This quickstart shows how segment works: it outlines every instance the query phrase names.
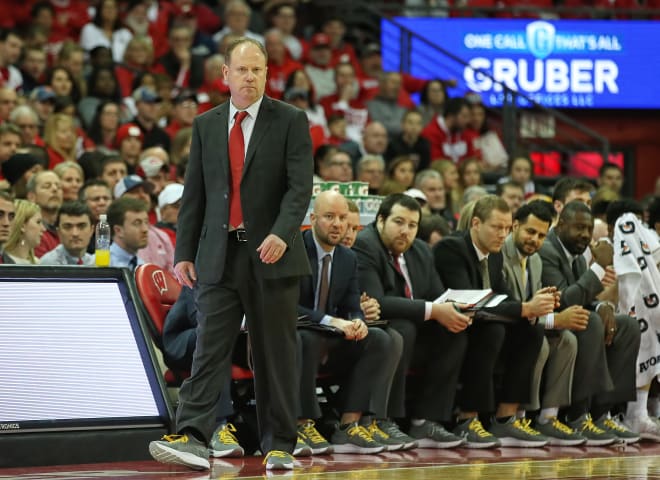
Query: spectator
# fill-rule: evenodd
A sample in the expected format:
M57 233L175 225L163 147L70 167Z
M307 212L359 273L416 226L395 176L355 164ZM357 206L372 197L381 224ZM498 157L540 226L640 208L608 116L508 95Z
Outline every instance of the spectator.
M0 87L10 89L16 91L20 90L23 84L23 78L21 72L15 65L19 60L23 46L23 41L17 32L11 29L0 29Z
M280 31L284 44L292 59L298 61L302 61L303 57L303 45L300 39L294 34L296 26L296 11L293 4L284 3L273 7L271 18L271 22L276 29Z
M173 100L173 107L171 119L165 131L172 140L178 131L182 128L191 128L194 119L198 112L198 108L199 104L197 98L197 94L191 90L184 89L179 92Z
M536 193L544 193L544 190L534 182L533 175L534 169L534 165L529 156L519 153L513 156L513 160L510 162L508 176L503 177L498 180L498 183L504 183L510 181L523 185L525 198L527 198Z
M361 182L365 182L369 184L369 195L377 195L382 187L385 177L385 163L383 159L380 155L365 155L357 162L357 180Z
M43 167L35 156L25 152L17 152L6 161L1 164L1 168L2 174L10 184L15 198L20 199L25 199L27 195L27 183L32 176L36 173L43 170Z
M346 121L346 136L352 140L358 142L361 140L364 129L369 119L369 113L367 109L357 81L353 64L347 63L338 63L334 68L334 76L336 88L336 92L325 97L321 101L327 119L335 113L341 113Z
M147 231L148 240L148 244L138 250L138 256L147 263L152 263L174 274L173 261L174 263L174 246L170 240L169 235L161 229L154 226L149 218L149 212L151 209L151 197L152 187L150 183L146 182L140 177L136 175L129 175L116 184L114 188L114 193L115 199L119 199L124 196L134 198L143 202L146 204L147 219L149 223Z
M68 69L72 75L76 88L82 97L86 96L88 92L87 88L86 71L85 65L86 55L85 50L77 43L72 40L66 40L57 55L57 65Z
M388 145L388 138L387 131L381 122L370 122L364 129L362 140L363 142L363 154L367 155L368 154L384 156L384 155Z
M94 115L97 111L98 105L105 101L110 101L119 104L121 100L119 86L115 78L114 70L106 67L100 67L92 70L89 80L89 88L88 95L81 100L78 105L78 111L83 124L87 129L92 125Z
M30 265L39 264L39 260L35 253L35 248L40 244L45 228L42 222L41 212L39 206L28 200L19 199L15 201L15 215L8 238L4 244L4 252L15 264Z
M11 196L6 192L0 189L0 264L13 264L14 262L9 255L4 252L4 245L9 237L12 229L12 225L15 217L15 206Z
M465 201L463 197L467 189L474 186L481 186L482 182L480 166L478 160L472 158L465 160L458 165L458 182L456 187L452 191L452 202L456 202L460 205L464 205Z
M385 126L390 138L397 136L401 133L401 123L407 109L398 104L398 95L401 88L401 74L397 72L382 72L379 78L379 87L378 92L375 97L367 102L367 107L370 119L381 123Z
M183 158L189 155L192 139L192 128L183 128L177 132L172 141L170 152L170 163L173 168L179 165L183 162ZM172 177L172 172L170 172L170 177Z
M174 83L178 88L190 88L195 89L200 87L204 81L204 71L203 58L192 54L191 50L193 42L193 33L189 26L175 23L170 29L168 39L169 49L163 56L158 59L152 70L156 73L166 74Z
M347 229L342 241L342 245L348 248L352 248L356 240L357 235L361 228L360 213L359 208L353 200L346 199L348 206L347 225Z
M135 173L143 146L144 135L138 126L132 123L127 123L118 128L116 139L116 146L122 160L126 163L129 173Z
M349 182L353 180L353 173L351 157L347 153L340 150L336 150L319 165L319 173L323 181Z
M9 117L9 121L20 129L22 140L22 145L43 145L43 141L39 136L39 119L36 112L28 105L20 105L12 110Z
M266 93L273 98L282 99L286 86L286 82L289 76L295 71L303 68L302 64L294 60L289 57L285 46L282 34L278 29L271 29L265 33L264 37L265 41L265 46L268 56L267 69L268 67L268 79L266 87Z
M321 100L325 97L331 95L336 92L335 75L334 67L332 61L332 52L330 44L331 41L328 35L321 33L316 33L311 40L305 70L313 85L315 94L317 99Z
M21 145L22 141L21 132L17 126L11 123L2 123L0 126L0 165L7 161L17 150Z
M111 267L126 267L133 271L137 266L146 263L139 255L139 250L148 246L148 240L149 224L147 211L148 205L142 200L130 197L124 197L113 201L107 212L112 238L112 243L110 247Z
M57 165L65 161L75 161L76 157L76 146L77 134L74 122L72 117L63 113L55 113L49 117L46 123L44 133L44 139L49 158L48 168L52 170Z
M145 35L136 35L127 44L123 59L115 67L115 72L122 98L129 97L134 89L132 85L135 79L141 74L147 72L154 60L153 44L151 38Z
M466 132L472 140L472 149L480 160L482 172L504 173L508 163L508 155L497 133L490 128L487 119L485 106L480 102L470 104L470 120Z
M422 191L425 195L427 199L427 210L432 214L437 214L443 217L452 231L454 229L456 222L448 201L449 196L442 177L438 171L430 169L419 171L415 178L414 186Z
M110 100L102 100L96 108L96 112L92 120L88 131L90 139L99 147L110 150L115 148L116 144L116 135L119 128L120 107L117 102Z
M223 18L225 22L225 26L213 35L213 41L218 45L226 35L231 34L241 37L246 37L255 40L263 45L265 39L259 34L248 30L252 13L250 6L242 0L229 0L225 5Z
M320 125L327 133L327 123L324 110L321 105L317 103L317 99L313 85L305 69L300 69L291 73L287 79L285 93L290 91L289 100L285 97L284 101L291 102L293 94L299 95L302 90L306 92L305 98L306 102L305 108L300 107L306 112L310 124Z
M158 204L160 221L155 226L161 229L168 234L173 245L176 246L176 229L179 210L181 203L181 199L183 192L183 185L177 183L173 183L168 185L162 190L158 196Z
M510 180L509 182L497 184L495 194L500 197L506 202L510 209L514 218L515 218L516 212L524 202L524 188L519 184Z
M90 216L92 227L92 235L87 247L87 253L95 253L95 229L99 219L99 215L108 213L106 212L112 200L112 192L106 183L101 179L93 178L86 181L79 192L80 200L86 204L90 212Z
M117 183L128 174L128 168L126 162L119 156L114 154L108 156L102 161L100 179L104 181L113 192Z
M59 235L60 244L52 250L43 255L40 260L42 265L84 265L91 266L95 264L95 255L86 252L93 233L93 227L90 211L86 204L79 201L68 201L63 203L58 212L55 226Z
M70 97L75 105L81 100L81 93L73 75L68 69L62 66L56 66L48 71L46 77L46 86L50 87L54 93L56 97Z
M45 228L40 242L35 247L35 255L39 257L56 247L59 243L59 239L55 227L57 213L62 203L62 190L59 177L52 171L46 170L34 174L27 183L27 200L37 204L40 209L40 217Z
M45 74L47 66L47 61L46 52L41 47L26 47L20 64L20 69L23 81L22 90L27 96L36 87L43 84L45 81Z
M169 171L169 155L162 147L153 147L143 150L140 156L139 172L152 186L151 196L155 199L169 182L168 169ZM150 222L155 224L155 221Z
M388 179L397 183L406 189L411 188L414 182L415 174L415 168L414 161L408 156L401 156L396 158L389 163L387 168L388 174Z
M336 17L331 17L324 21L320 30L329 38L329 45L331 49L331 65L335 65L339 63L351 63L356 71L359 67L357 56L351 43L347 42L344 37L346 32L346 25L343 19Z
M73 201L78 200L80 188L81 188L84 182L84 174L82 169L78 163L69 161L58 164L53 170L60 179L63 195L63 201Z
M47 86L37 86L31 93L29 98L30 100L30 105L38 115L39 121L39 132L43 134L43 129L48 119L53 112L56 98L55 94L51 88Z
M428 244L431 248L444 238L450 234L451 230L449 224L445 218L437 214L423 214L419 226L417 237L418 238Z
M423 126L421 114L415 110L407 110L404 114L401 121L401 133L394 136L390 135L390 140L385 155L385 159L389 162L394 158L401 155L408 155L415 161L415 171L426 169L430 164L430 145L427 139L420 136Z
M622 192L624 178L622 169L617 164L606 162L599 168L599 175L597 183L599 187L606 187L620 196Z
M154 146L160 146L169 151L170 145L170 136L162 129L157 124L159 117L159 108L163 100L152 87L143 86L136 89L133 93L132 97L134 101L137 112L133 121L140 129L144 135L143 144L144 148L148 148Z
M468 124L470 117L470 111L468 103L462 98L451 98L446 103L444 112L442 116L439 115L426 125L422 132L422 136L428 139L431 145L431 160L448 159L455 163L457 163L466 158L474 155L474 150L472 144L471 139L466 136L464 131Z
M592 199L591 194L594 189L593 185L587 181L571 177L562 177L556 184L553 191L552 201L555 213L555 226L565 205L574 200L578 200L590 208L592 203Z
M11 112L17 105L17 95L16 91L9 87L0 87L0 124L1 124L7 121Z
M454 214L457 214L461 208L461 194L457 191L459 187L459 176L458 169L454 163L450 160L432 161L431 168L437 171L441 174L447 192L448 204Z
M444 114L445 104L448 98L445 83L438 79L432 79L425 83L420 95L420 103L418 108L422 116L422 123L424 126L428 124L434 119Z
M116 0L101 0L97 5L95 15L92 22L86 24L82 29L80 39L80 45L88 52L98 46L102 46L111 48L114 61L118 63L122 61L126 47L133 35L130 30L122 26L120 18L118 5Z

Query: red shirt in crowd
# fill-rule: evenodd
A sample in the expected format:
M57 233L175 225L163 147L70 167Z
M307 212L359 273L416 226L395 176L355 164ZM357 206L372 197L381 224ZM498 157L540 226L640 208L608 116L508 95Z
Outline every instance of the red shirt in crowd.
M464 159L475 155L472 135L468 132L463 131L453 132L449 131L442 116L438 116L427 124L420 135L430 141L431 147L431 160L442 159L450 159L456 164Z

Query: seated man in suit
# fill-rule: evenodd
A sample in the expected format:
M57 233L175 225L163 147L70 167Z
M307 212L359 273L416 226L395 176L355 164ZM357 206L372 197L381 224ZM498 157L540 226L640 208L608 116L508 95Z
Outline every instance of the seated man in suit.
M555 296L552 289L539 290L530 300L521 303L512 297L503 276L503 257L500 251L512 225L512 216L508 205L502 198L488 194L476 202L469 223L470 227L462 234L444 238L433 249L436 269L446 286L453 289L489 289L498 294L505 294L509 297L497 306L484 309L476 314L474 323L468 330L467 351L462 373L462 389L458 404L460 411L454 433L467 437L468 447L479 448L498 446L540 447L547 444L547 438L531 428L525 421L515 418L518 406L529 401L534 366L543 342L543 328L535 324L537 318L552 312L555 306ZM502 360L504 371L501 391L495 392L494 371L498 359ZM496 399L498 406L488 431L481 425L478 415L495 411ZM497 316L497 321L479 320L482 315Z
M315 329L298 328L299 347L300 399L299 433L315 453L327 453L332 449L339 453L379 453L387 448L400 449L404 444L384 436L385 445L374 439L369 430L359 423L363 413L369 411L373 392L377 386L391 376L384 366L389 365L393 369L397 365L389 362L390 356L400 357L402 341L394 341L383 328L367 328L360 305L360 292L357 281L357 262L354 252L340 244L347 230L348 205L345 198L335 191L324 191L316 197L310 218L312 229L303 232L303 240L312 268L312 275L303 278L300 285L299 314L307 315L314 324L324 325L338 330L342 335L335 335ZM340 375L342 387L342 412L339 427L331 436L332 446L316 431L313 420L321 417L316 391L316 377L323 362L327 371Z
M640 331L637 321L626 315L615 315L615 305L608 301L597 302L597 295L604 290L603 281L606 276L606 268L613 265L613 250L611 244L600 242L590 246L594 222L590 209L581 201L571 201L563 207L556 226L549 234L539 252L543 262L542 279L544 285L555 285L561 293L560 309L579 304L591 310L588 328L583 332L576 332L578 347L574 377L571 406L566 413L568 424L588 438L587 445L606 445L618 440L628 443L639 441L639 436L609 414L614 405L635 399L636 360L640 342ZM583 254L589 246L594 261L588 269Z
M163 355L165 363L170 369L177 370L190 371L197 338L197 310L192 289L183 286L179 297L167 314L164 322L162 335ZM209 446L209 454L215 458L226 457L240 457L244 456L244 450L239 444L234 434L236 430L232 424L227 422L227 418L233 414L230 391L231 373L226 371L226 386L217 403L216 417L219 425L213 433Z
M406 418L406 375L413 362L413 357L423 369L422 387L410 405L411 426L409 434L423 448L449 448L462 445L462 439L448 432L440 422L449 421L453 412L455 392L468 338L462 333L471 322L471 318L459 312L452 303L433 303L445 290L433 267L431 252L424 242L415 238L421 216L421 207L415 199L404 194L392 194L382 201L375 222L365 227L358 235L354 248L358 257L360 286L365 293L379 302L381 309L381 317L389 321L391 326L403 336L403 352L392 383L387 412L389 417L377 419L379 428L393 437L399 429L394 419Z
M550 445L572 446L586 443L586 438L560 421L558 417L559 407L569 406L575 361L577 353L577 340L572 331L583 331L588 323L588 311L581 306L570 306L559 313L552 313L538 318L538 323L545 326L545 336L542 348L536 363L532 382L531 401L525 407L530 410L541 409L535 423L535 429L547 437ZM512 233L506 238L502 251L504 262L504 276L513 298L519 301L528 300L534 293L542 288L541 276L542 262L537 252L543 243L553 219L553 212L550 203L540 200L536 200L518 208L513 219Z

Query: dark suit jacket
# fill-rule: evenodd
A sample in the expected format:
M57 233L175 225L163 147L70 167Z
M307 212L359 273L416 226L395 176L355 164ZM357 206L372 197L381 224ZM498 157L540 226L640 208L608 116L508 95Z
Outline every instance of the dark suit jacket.
M459 235L446 237L436 244L433 249L435 267L445 285L449 288L458 289L482 289L483 286L477 254L473 245L469 229ZM488 259L489 274L492 291L498 294L506 294L509 298L495 307L484 309L484 311L510 318L521 318L522 306L521 302L515 300L507 285L503 275L503 257L501 252L489 254Z
M204 81L204 58L198 55L191 55L190 71L189 88L194 89L201 87ZM157 64L161 65L167 73L170 78L176 79L181 67L181 64L172 51L169 51L157 60Z
M304 111L264 96L247 150L241 185L241 201L245 228L256 274L271 279L310 274L310 268L300 236L300 228L311 197L313 169L312 147L307 119ZM228 149L228 131L229 101L197 117L194 122L191 149L178 225L175 261L196 261L198 278L201 283L218 283L222 277L225 261L228 234L230 185ZM286 242L288 249L276 264L265 264L260 261L256 249L270 232L275 234Z
M433 268L432 256L429 248L424 242L416 239L410 249L404 253L404 257L410 278L414 300L405 297L405 279L396 269L388 251L382 242L379 234L374 224L370 224L359 233L353 250L357 253L360 288L370 296L378 300L381 307L381 317L386 320L393 319L407 319L421 324L424 320L426 301L433 301L443 293L445 289L439 277Z
M345 319L353 318L363 318L360 306L360 292L358 283L357 266L357 259L355 253L342 245L335 246L330 274L329 291L326 308L326 312L314 310L314 306L319 272L316 248L311 229L303 232L303 238L306 250L313 273L302 278L300 284L299 314L308 315L313 322L319 323L325 314Z
M555 286L561 293L560 309L575 305L581 305L587 308L593 308L592 302L596 302L596 295L603 290L602 283L591 269L587 269L585 259L581 254L578 258L580 276L576 279L573 274L572 267L564 252L554 228L549 233L539 252L543 263L542 277L544 285Z

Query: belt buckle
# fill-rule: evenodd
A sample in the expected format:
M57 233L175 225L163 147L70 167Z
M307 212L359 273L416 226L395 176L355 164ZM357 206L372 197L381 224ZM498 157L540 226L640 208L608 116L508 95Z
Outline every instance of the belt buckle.
M237 241L240 242L247 242L247 233L245 229L236 229L235 232Z

